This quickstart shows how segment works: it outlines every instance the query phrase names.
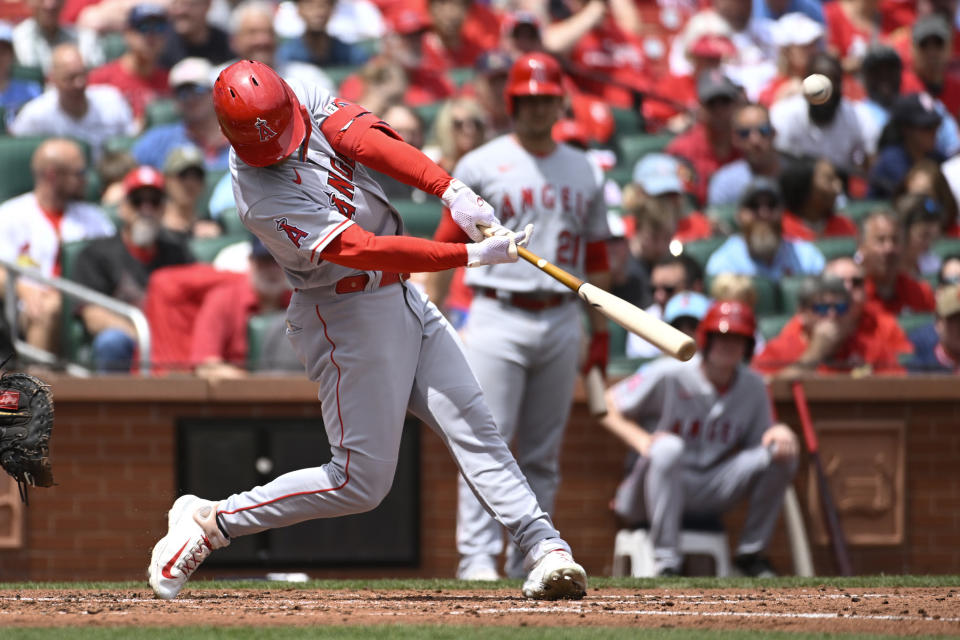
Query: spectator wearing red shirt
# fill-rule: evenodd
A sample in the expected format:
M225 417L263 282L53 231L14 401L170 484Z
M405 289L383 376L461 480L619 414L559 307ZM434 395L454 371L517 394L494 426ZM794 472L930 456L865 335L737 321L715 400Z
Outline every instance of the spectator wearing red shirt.
M658 79L655 85L656 91L647 93L643 105L643 114L649 130L664 127L671 131L681 131L692 123L692 116L698 105L696 79L700 73L719 68L724 61L733 57L736 53L736 48L727 36L707 33L701 36L691 44L687 51L687 56L693 67L693 73L680 75L668 74Z
M868 300L873 301L890 313L896 315L905 310L919 313L933 311L935 304L933 293L928 283L913 278L901 269L901 256L903 249L903 236L901 226L893 214L885 211L879 211L873 213L864 221L857 254L863 265L866 277L865 288Z
M690 129L673 140L666 148L666 152L684 159L692 166L697 178L697 183L694 193L700 203L705 203L707 194L707 181L720 166L739 158L739 152L733 145L733 115L736 104L742 98L742 91L717 69L699 75L697 84L699 105L698 120Z
M546 50L558 57L568 57L573 65L572 78L582 92L602 99L612 106L623 108L635 107L635 92L650 89L650 80L645 69L643 48L636 31L639 25L639 15L633 2L629 0L565 0L564 5L571 15L548 26L543 37Z
M769 342L753 362L754 368L764 373L786 378L792 378L815 371L819 373L901 373L903 369L899 362L899 355L912 353L912 346L893 316L867 301L862 268L849 258L839 258L826 265L823 277L810 281L801 293L798 312L784 327L780 334Z
M190 361L196 365L196 375L207 378L235 378L245 376L248 351L247 329L249 320L253 315L285 309L289 302L291 291L282 270L260 241L254 237L251 248L249 278L230 281L208 292L205 296L195 320L191 341Z
M884 12L881 8L881 0L835 0L824 4L824 13L827 29L827 41L828 49L842 60L844 71L850 73L858 71L864 55L869 46L887 38L901 23L902 16L896 12Z
M901 93L926 92L943 102L952 117L957 118L960 113L960 77L949 71L953 33L950 24L936 13L922 18L915 23L912 32L912 40L913 44L911 60L904 68L901 85Z
M789 161L780 174L779 182L784 199L785 210L782 220L783 235L787 238L813 241L819 238L840 236L855 237L859 234L855 223L847 217L837 214L835 208L837 198L842 192L842 182L831 162L825 158L813 158L805 157Z
M427 9L433 24L433 30L425 39L424 48L428 55L446 62L449 67L473 67L478 56L486 51L498 48L501 32L500 17L483 3L466 0L427 0Z
M88 84L108 84L118 88L130 105L136 118L142 122L147 104L159 97L169 95L168 70L160 66L159 60L165 44L166 33L169 27L165 10L160 5L140 4L131 8L123 34L126 50L119 58L92 70L88 77Z
M405 9L393 13L390 31L384 36L382 54L368 62L363 70L344 79L340 86L339 95L345 99L360 104L374 113L378 113L394 102L401 102L413 107L431 104L452 96L455 92L455 87L446 73L446 63L425 45L432 26L430 16L419 10Z
M907 26L902 27L891 35L890 43L897 51L906 66L909 66L912 58L912 25L915 21L932 14L940 15L951 27L952 35L951 67L955 69L960 66L960 31L954 21L958 11L959 0L916 0L916 13L913 20L905 23Z

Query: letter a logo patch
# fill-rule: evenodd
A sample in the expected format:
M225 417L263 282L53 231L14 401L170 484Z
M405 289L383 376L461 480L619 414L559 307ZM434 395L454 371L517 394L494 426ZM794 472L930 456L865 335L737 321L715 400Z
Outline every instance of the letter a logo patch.
M278 134L269 127L267 121L261 118L257 118L255 122L255 126L258 130L260 141L264 142L276 136Z
M285 233L289 239L297 248L301 248L301 241L310 234L307 232L293 225L289 224L287 218L282 218L278 219L274 219L277 225L277 230Z

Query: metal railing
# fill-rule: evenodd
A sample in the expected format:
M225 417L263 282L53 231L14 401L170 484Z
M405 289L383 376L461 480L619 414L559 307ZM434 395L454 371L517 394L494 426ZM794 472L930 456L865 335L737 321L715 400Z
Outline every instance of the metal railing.
M129 320L134 327L136 334L136 342L140 356L139 361L139 372L145 376L150 374L150 331L148 322L142 311L136 307L119 301L89 288L59 277L46 277L35 268L21 266L9 261L0 259L0 266L6 270L7 276L4 310L13 346L19 356L33 362L56 366L61 364L59 357L55 354L30 344L20 339L18 329L18 309L17 280L22 277L56 289L70 298L102 307ZM93 372L88 368L73 362L66 362L65 369L68 374L83 377L90 376Z

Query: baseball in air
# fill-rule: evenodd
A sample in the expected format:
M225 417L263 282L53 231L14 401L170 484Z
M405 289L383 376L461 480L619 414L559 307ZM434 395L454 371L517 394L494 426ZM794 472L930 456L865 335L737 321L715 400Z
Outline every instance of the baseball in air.
M812 74L803 79L803 93L808 102L815 105L819 105L823 104L829 100L832 94L833 88L831 80L823 74Z

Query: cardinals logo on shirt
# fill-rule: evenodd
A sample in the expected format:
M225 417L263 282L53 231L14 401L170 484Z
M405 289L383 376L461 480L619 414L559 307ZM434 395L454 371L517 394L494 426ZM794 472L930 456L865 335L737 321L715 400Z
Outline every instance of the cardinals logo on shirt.
M269 140L278 134L270 128L267 121L261 118L257 118L254 126L257 128L261 143Z

